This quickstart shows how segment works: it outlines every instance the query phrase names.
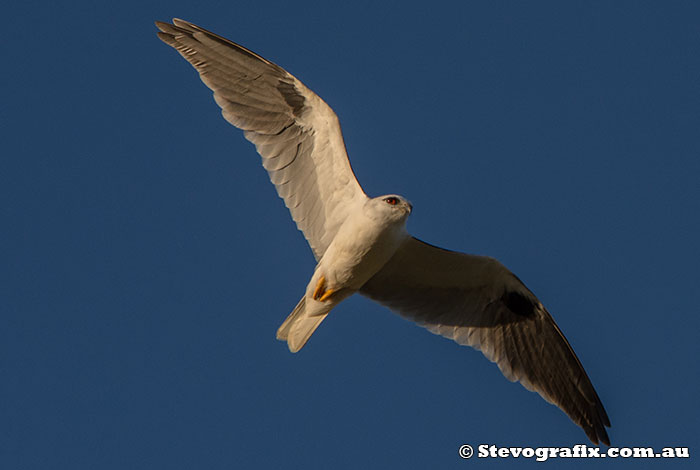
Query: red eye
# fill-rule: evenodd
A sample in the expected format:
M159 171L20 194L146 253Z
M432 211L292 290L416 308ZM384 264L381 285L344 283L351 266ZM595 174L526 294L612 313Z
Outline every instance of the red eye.
M395 205L399 203L399 200L395 197L389 197L385 199L385 202L391 205Z

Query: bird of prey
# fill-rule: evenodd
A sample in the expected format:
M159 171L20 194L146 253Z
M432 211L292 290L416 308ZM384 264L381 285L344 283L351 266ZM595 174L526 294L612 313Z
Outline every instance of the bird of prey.
M291 352L299 351L332 309L348 297L358 292L433 332L481 351L488 360L496 363L507 380L516 381L564 411L586 434L592 442L610 444L606 429L611 424L602 404L580 361L545 307L515 275L493 258L460 253L432 246L409 235L405 226L413 205L404 197L392 194L369 198L361 188L350 166L337 116L321 98L282 68L246 48L186 21L174 19L172 23L156 22L159 39L176 49L199 73L201 80L211 89L226 121L244 131L244 136L255 145L270 178L312 250L318 264L301 299L277 332L277 338L286 341Z

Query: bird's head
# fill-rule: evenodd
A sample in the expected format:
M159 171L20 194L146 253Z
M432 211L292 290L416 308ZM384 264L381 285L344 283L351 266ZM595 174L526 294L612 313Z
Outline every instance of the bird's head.
M410 214L412 210L412 205L408 200L401 196L393 194L389 194L373 198L368 200L365 206L366 210L370 216L393 223L404 222Z

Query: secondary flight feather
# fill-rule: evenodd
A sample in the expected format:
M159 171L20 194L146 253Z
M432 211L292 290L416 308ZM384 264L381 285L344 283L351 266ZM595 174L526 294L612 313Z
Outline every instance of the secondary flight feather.
M156 22L160 39L177 50L199 73L203 82L211 89L226 121L243 130L245 137L255 145L272 182L313 251L317 265L301 299L277 332L277 338L286 341L292 353L300 350L334 307L355 292L370 298L433 332L477 349L497 365L508 380L515 381L562 409L586 434L593 443L610 443L606 429L611 425L601 401L575 353L547 310L517 277L495 259L440 249L409 236L404 226L413 206L402 196L390 194L370 199L363 191L351 169L337 116L321 98L282 68L247 49L191 23L174 18L173 23Z

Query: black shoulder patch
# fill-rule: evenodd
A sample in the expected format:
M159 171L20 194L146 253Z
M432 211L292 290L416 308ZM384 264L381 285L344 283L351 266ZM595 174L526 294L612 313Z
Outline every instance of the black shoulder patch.
M287 103L292 109L293 114L298 117L299 117L304 106L305 100L303 96L299 93L293 85L280 80L277 86L278 90Z
M519 316L529 318L534 316L536 312L536 304L530 299L521 293L514 291L506 291L501 298L501 300L511 312Z

